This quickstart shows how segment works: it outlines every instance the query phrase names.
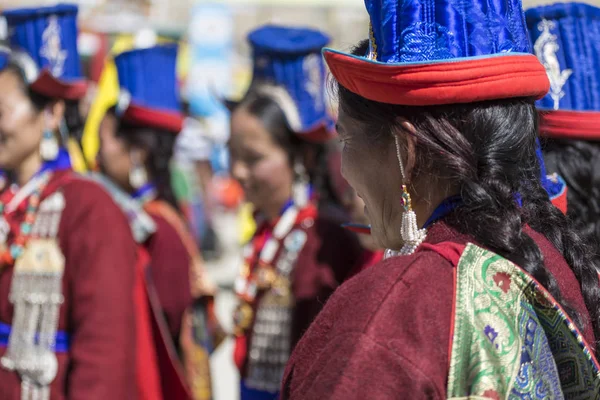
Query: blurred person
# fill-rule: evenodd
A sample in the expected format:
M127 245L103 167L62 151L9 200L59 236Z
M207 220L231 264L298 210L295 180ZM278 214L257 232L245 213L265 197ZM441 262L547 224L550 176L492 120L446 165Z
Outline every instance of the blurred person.
M183 398L206 399L211 397L210 375L208 354L216 344L211 335L218 329L212 308L212 300L215 290L205 274L201 255L180 213L171 183L170 164L177 134L181 131L183 118L176 89L175 67L177 47L174 43L143 48L138 48L118 54L115 59L121 93L119 103L108 111L100 125L100 149L97 160L101 171L123 190L140 203L153 220L156 231L143 243L150 257L148 284L158 329L156 338L162 383L163 399ZM153 291L158 298L152 300ZM188 385L184 384L184 372Z
M202 118L193 116L191 107L189 103L183 103L183 110L185 117L182 132L178 135L175 145L175 158L180 164L191 166L194 173L194 180L200 189L201 199L201 210L194 210L198 213L195 218L200 219L198 239L202 253L207 259L215 259L219 257L220 253L218 238L213 228L212 220L213 206L213 181L214 173L212 167L211 158L216 146L226 144L229 136L229 130L227 124L220 122L224 119L229 118L225 115L220 115Z
M136 320L134 302L136 247L123 214L107 193L98 185L73 173L66 148L64 120L68 103L74 104L85 95L87 83L81 75L77 46L76 6L61 5L52 7L3 10L7 22L11 49L0 52L0 166L9 176L0 194L0 391L2 399L137 399L136 376Z
M526 18L535 53L546 69L551 83L551 92L537 103L540 114L540 132L543 137L543 151L548 170L561 175L568 188L568 216L582 233L593 238L597 246L600 243L600 143L600 60L593 51L600 39L600 8L578 3L566 3L538 7L526 11Z
M587 243L581 239L564 214L554 207L540 181L540 166L536 156L537 114L534 102L547 94L550 84L544 67L530 51L530 44L521 3L517 0L480 1L470 0L449 8L444 1L366 0L365 4L370 18L369 39L359 43L350 54L324 49L324 57L337 83L339 102L338 133L343 144L342 173L366 204L365 209L376 244L387 249L385 260L345 283L332 296L298 344L287 365L280 399L435 399L458 398L502 399L513 398L596 398L600 390L600 367L596 358L600 326L598 266Z
M254 79L248 92L232 113L230 142L231 174L244 188L246 199L254 206L257 230L244 250L245 261L234 286L240 301L234 315L236 341L233 358L241 373L241 399L276 399L284 367L292 349L338 285L346 279L359 262L362 250L356 236L340 227L340 222L320 210L315 196L311 196L311 188L318 193L318 183L323 178L317 168L309 171L315 151L324 151L324 142L332 136L332 121L326 112L324 89L325 69L319 52L329 39L320 32L306 29L266 26L249 33L254 59Z

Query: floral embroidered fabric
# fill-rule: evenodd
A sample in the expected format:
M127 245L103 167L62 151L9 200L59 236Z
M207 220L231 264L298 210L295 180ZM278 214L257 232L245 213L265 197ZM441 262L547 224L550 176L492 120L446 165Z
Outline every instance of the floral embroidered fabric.
M465 249L457 265L454 322L447 396L451 399L464 398L517 399L600 399L600 370L597 362L575 326L549 293L531 277L511 262L491 252L469 243Z

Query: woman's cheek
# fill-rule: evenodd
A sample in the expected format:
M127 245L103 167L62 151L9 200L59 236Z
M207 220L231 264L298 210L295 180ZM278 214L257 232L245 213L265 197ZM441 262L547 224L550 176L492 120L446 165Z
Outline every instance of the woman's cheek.
M270 189L276 188L285 184L285 177L288 166L279 160L271 158L262 160L255 164L251 171L252 175L253 184L258 186Z

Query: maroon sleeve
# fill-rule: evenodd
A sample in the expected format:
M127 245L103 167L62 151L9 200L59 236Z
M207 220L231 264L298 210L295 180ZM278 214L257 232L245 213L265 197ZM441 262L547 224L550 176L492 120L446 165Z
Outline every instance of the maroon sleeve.
M66 185L64 191L66 206L61 222L59 235L66 262L65 268L70 301L68 324L71 335L70 366L66 391L68 400L137 399L135 372L135 332L133 295L136 254L136 247L125 217L106 192L94 183L82 180L77 180Z
M284 388L282 399L311 399L326 398L330 400L342 400L363 399L382 400L402 398L408 398L412 400L425 399L445 399L445 393L441 392L439 386L423 371L411 361L392 351L387 347L362 333L349 333L338 336L329 342L315 362L320 365L319 372L313 379L301 385L301 389L292 393L288 392L289 388ZM293 370L290 377L293 379Z
M156 290L171 334L176 343L179 337L185 309L191 305L193 301L190 286L190 268L191 260L187 250L175 228L164 217L151 213L157 228L155 233L148 242L148 248L151 259L151 266L150 266L152 281Z
M296 347L287 365L282 390L282 399L405 399L443 399L448 378L450 333L453 298L453 266L435 252L423 252L407 257L396 257L382 262L346 282L334 293Z

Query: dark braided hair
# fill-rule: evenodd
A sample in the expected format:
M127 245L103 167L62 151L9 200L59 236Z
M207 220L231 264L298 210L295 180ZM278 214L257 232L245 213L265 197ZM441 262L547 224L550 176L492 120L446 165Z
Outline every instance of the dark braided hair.
M258 119L269 133L277 145L284 149L288 157L290 167L293 168L294 161L303 159L305 153L310 152L314 157L314 165L306 171L314 191L319 194L319 203L332 202L339 204L328 173L326 148L324 144L312 143L303 140L290 129L285 115L282 109L274 99L267 95L251 89L237 107L245 107L246 111Z
M548 290L580 327L584 328L580 316L563 300L557 282L545 266L542 254L536 243L524 230L526 224L546 237L564 257L578 279L596 339L600 339L600 289L597 264L588 247L571 226L566 216L553 206L540 182L540 167L534 152L537 135L537 112L532 99L509 99L476 103L435 106L404 106L379 103L361 97L338 85L340 109L364 126L364 133L375 146L393 146L391 132L399 131L398 117L406 118L415 128L417 133L415 152L416 162L415 176L438 184L455 183L463 202L445 221L461 233L470 235L476 242L520 266ZM355 55L365 55L369 44L365 41L354 50Z
M556 172L564 179L568 187L568 216L579 230L593 241L597 249L600 244L600 143L583 140L546 139L543 143L544 158L549 171Z
M179 213L181 211L172 186L170 164L173 154L176 137L174 133L162 129L151 127L142 127L129 124L124 121L120 121L118 131L118 135L124 139L129 146L136 147L145 150L148 154L146 162L146 167L156 186L158 199L165 201L175 208Z

